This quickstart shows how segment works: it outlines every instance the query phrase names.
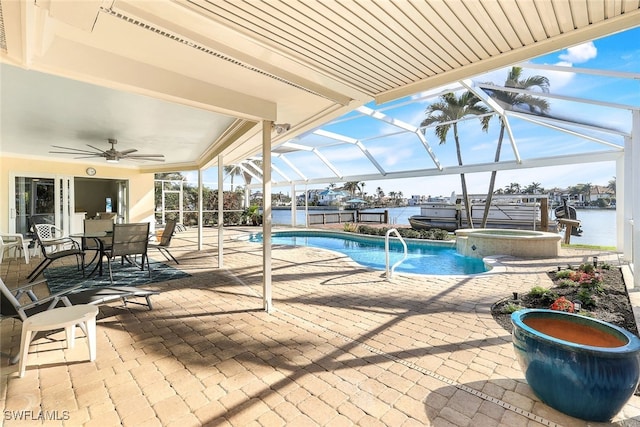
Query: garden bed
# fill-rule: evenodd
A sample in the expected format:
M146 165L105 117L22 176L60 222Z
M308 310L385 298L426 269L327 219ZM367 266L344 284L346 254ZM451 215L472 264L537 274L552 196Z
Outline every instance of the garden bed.
M566 276L570 274L575 278L579 279L584 272L575 267L571 269L575 274L571 273L568 268L562 269L563 273L553 271L547 273L554 284L547 289L537 287L525 294L519 295L516 301L513 295L508 296L492 305L492 314L495 320L504 328L510 332L512 331L511 314L517 308L548 308L561 297L567 302L581 301L582 306L578 313L614 324L638 335L638 330L622 273L620 268L606 266L594 270L595 276L599 278L596 284L593 278L589 284L589 277L583 276L583 283L577 282L570 283Z

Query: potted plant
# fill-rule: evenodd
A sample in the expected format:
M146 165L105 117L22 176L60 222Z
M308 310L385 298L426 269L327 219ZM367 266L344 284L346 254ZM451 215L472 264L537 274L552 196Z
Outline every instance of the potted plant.
M247 212L247 216L254 226L261 225L262 223L262 215L260 212L260 207L257 205L252 205L248 208Z
M631 397L637 388L640 378L640 339L628 331L610 323L568 312L572 307L569 302L558 299L555 303L557 310L539 309L524 309L512 313L511 318L514 327L512 335L516 355L527 381L536 395L546 404L568 415L590 421L606 422L614 417Z

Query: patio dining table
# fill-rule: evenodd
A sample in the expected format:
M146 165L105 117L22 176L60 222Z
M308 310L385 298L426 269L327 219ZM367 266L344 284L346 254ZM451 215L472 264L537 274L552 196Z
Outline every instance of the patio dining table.
M81 247L83 251L90 250L95 251L94 255L88 263L86 263L85 268L96 262L96 264L88 275L87 277L91 277L97 272L100 277L103 273L103 258L105 251L105 239L110 239L113 233L104 231L95 231L93 232L87 232L71 234L70 237L74 238L81 239L82 243ZM89 247L86 242L90 239L96 243L95 247Z

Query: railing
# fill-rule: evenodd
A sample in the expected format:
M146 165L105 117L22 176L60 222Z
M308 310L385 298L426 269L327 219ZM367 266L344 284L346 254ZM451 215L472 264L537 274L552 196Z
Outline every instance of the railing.
M397 229L394 228L387 231L385 235L385 253L386 273L386 277L388 281L392 278L395 268L408 258L408 249L406 243L402 237L399 233ZM390 270L389 266L390 262L389 249L389 238L391 233L395 234L402 244L403 246L404 254L403 258L395 263Z
M365 223L373 223L388 224L388 210L383 212L369 212L349 211L341 212L319 213L308 214L307 223L311 226L321 224L330 224L350 222Z
M330 224L350 222L356 222L355 217L355 211L351 211L349 212L334 212L328 213L308 214L308 219L307 223L310 225L326 224Z

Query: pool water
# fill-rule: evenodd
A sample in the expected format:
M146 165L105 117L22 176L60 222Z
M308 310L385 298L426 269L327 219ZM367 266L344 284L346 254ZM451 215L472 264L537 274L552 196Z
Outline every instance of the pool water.
M359 264L370 268L384 271L386 267L385 262L384 239L364 236L311 231L292 231L290 232L273 232L272 237L272 244L277 245L302 246L315 247L331 250L345 254ZM465 275L486 272L487 269L481 259L463 256L457 253L455 247L436 243L407 241L408 251L408 258L396 268L395 272L429 275ZM397 239L390 239L390 249L389 258L391 267L403 257L403 246ZM262 243L262 232L250 236L249 241Z

